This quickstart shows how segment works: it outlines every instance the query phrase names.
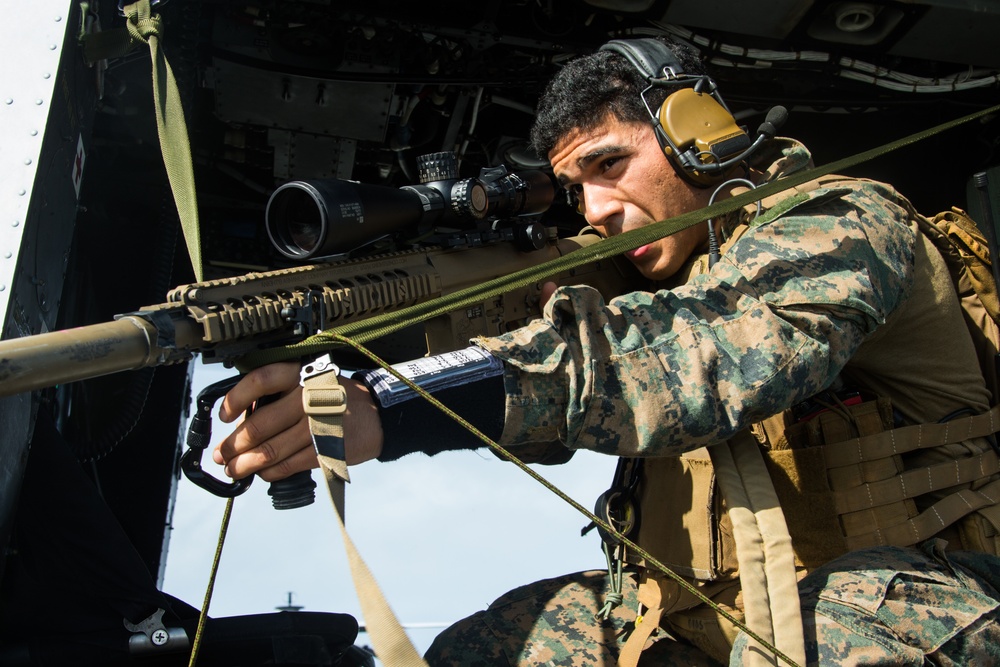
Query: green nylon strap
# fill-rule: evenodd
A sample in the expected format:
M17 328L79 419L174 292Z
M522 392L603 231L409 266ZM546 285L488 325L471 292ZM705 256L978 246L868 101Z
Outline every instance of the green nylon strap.
M173 73L159 44L162 27L160 16L152 14L149 0L141 0L125 7L126 29L106 31L81 36L84 56L89 63L123 56L139 43L147 44L151 53L154 112L163 159L196 280L203 281L203 273L197 201L189 139L179 92Z
M363 344L419 322L470 306L514 289L531 285L552 275L597 260L606 259L655 241L707 220L722 216L757 201L827 174L841 171L966 123L1000 111L1000 104L908 136L873 149L763 185L753 190L697 210L607 239L554 260L476 285L430 301L321 332L297 344L253 352L241 359L237 366L244 371L267 364L321 353L338 346L337 337L347 337Z
M208 612L213 593L222 553L231 518L235 498L229 497L226 503L220 528L219 536L216 547L201 611L198 620L189 658L188 667L194 667L197 661L204 635L205 626L208 619Z

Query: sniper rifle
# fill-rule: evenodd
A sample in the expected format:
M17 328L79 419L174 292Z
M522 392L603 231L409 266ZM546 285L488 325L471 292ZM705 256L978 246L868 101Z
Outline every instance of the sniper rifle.
M277 249L289 258L310 259L370 243L371 235L395 238L417 235L420 240L406 249L183 285L171 290L166 301L117 316L114 321L0 341L0 397L129 370L185 362L200 354L204 362L234 366L251 353L297 343L317 332L396 311L548 261L599 240L593 233L562 239L539 223L537 214L549 208L555 190L545 173L509 174L495 167L476 178L461 180L439 170L424 178L421 185L395 189L343 181L295 181L279 187L272 195L267 207L267 231ZM462 310L435 317L423 322L427 353L435 354L465 347L476 335L495 336L517 327L539 314L541 283L509 291ZM629 264L604 259L549 278L560 284L589 284L609 298L628 290L636 275ZM203 476L197 461L186 455L185 473L200 485L219 495L236 495L250 483L234 486Z

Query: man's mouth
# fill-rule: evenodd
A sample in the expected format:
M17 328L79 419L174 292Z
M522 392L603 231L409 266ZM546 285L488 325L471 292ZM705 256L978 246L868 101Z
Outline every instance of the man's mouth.
M647 244L633 250L627 251L625 254L630 260L635 261L644 255L648 250L650 246Z

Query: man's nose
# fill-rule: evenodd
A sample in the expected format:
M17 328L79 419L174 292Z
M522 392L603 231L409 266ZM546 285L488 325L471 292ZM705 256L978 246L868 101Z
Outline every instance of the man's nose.
M588 224L598 230L603 236L608 237L620 233L621 221L621 205L607 189L591 187L585 189L581 196L582 209Z

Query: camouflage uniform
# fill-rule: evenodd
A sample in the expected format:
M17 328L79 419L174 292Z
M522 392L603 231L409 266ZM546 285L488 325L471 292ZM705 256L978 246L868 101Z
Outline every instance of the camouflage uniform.
M584 448L624 457L674 457L696 448L722 442L753 423L780 412L830 386L863 346L905 301L912 288L917 243L909 205L885 184L860 181L815 192L769 210L731 247L713 269L669 290L630 293L605 304L595 291L585 287L561 288L549 302L544 318L510 334L478 342L506 362L507 413L502 442L530 461L555 447ZM988 661L1000 638L996 620L1000 561L987 555L949 552L950 562L937 541L924 549L885 547L845 555L812 572L800 585L809 661L824 664L923 664L925 654L958 664ZM589 574L542 582L513 591L479 614L444 632L427 656L431 664L613 664L622 633L636 616L628 594L610 625L602 626L592 619L603 598L604 577ZM928 377L926 387L919 379L893 402L903 416L921 424L961 408L979 413L989 408L989 394L981 378L961 397L950 396ZM643 664L717 664L682 643L661 639L643 653ZM787 144L765 171L767 180L807 165L810 156L799 144ZM742 638L733 653L733 664L741 664ZM939 414L921 414L929 403Z
M495 667L509 665L542 665L563 666L614 665L624 637L634 624L636 603L634 578L627 577L623 589L624 601L605 622L594 619L610 590L607 572L592 571L567 575L530 584L509 592L491 604L489 608L461 621L439 635L425 656L429 665L461 665L465 667ZM691 646L667 641L659 641L644 653L644 663L683 666L718 666L718 663Z
M950 552L946 556L938 543L931 543L923 550L887 547L851 553L811 573L800 585L808 665L877 665L896 666L1000 664L1000 625L996 624L1000 581L1000 562L996 557L968 552ZM614 665L623 642L635 622L635 580L627 577L623 602L606 622L593 618L609 592L607 572L585 572L533 583L511 591L477 614L462 620L439 635L425 657L430 666L500 667L508 665L578 667ZM679 667L716 666L723 664L687 643L672 640L664 633L643 655L640 665ZM738 636L730 662L735 667L745 664L746 635Z

